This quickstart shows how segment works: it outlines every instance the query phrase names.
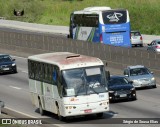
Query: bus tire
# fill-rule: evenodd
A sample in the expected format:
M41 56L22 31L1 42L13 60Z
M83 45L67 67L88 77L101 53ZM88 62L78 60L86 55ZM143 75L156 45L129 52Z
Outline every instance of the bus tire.
M102 118L103 117L103 113L98 113L95 115L99 118Z
M39 101L39 111L42 117L44 114L44 109L43 111L42 105L40 101L40 98Z
M64 121L65 119L65 117L61 116L58 105L57 107L57 114L58 118L60 121Z

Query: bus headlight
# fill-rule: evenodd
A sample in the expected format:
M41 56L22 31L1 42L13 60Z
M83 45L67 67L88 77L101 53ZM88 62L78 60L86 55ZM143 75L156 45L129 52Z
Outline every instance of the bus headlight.
M69 109L76 109L76 106L67 106L64 108Z
M154 77L150 79L152 80L152 81L156 79Z

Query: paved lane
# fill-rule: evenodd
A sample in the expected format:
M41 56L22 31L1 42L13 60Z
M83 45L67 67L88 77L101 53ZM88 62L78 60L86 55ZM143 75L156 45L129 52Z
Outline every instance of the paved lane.
M80 117L73 120L72 119L72 123L77 124L76 126L80 127L82 125L80 124L85 124L92 123L91 125L94 126L99 126L97 123L103 123L107 120L113 118L160 118L160 103L159 98L160 92L160 86L157 87L159 88L153 89L146 89L138 90L137 93L138 100L136 101L123 102L113 103L110 106L110 112L105 114L104 118L102 119L97 119L94 115L90 116L88 116L86 121L86 117ZM39 114L37 109L31 104L29 93L28 84L27 61L25 58L17 57L16 57L15 56L18 67L18 73L16 74L0 75L0 82L1 80L0 87L0 96L1 100L5 100L6 106L13 109L35 117L42 118ZM43 118L53 118L49 121L56 123L66 124L65 125L60 125L65 127L69 126L73 126L73 124L69 125L64 122L61 122L57 120L54 114L50 113L46 113L46 116L43 116ZM113 74L119 73L119 70L114 70L113 68ZM102 127L107 125L105 125L101 124ZM117 126L115 125L114 124L110 126Z

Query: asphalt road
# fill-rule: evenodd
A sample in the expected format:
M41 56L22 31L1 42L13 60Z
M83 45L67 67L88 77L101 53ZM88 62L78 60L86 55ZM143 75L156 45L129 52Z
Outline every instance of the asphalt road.
M160 118L160 103L159 99L160 93L160 86L159 86L155 89L146 89L138 90L137 93L138 100L136 101L130 101L128 102L126 101L110 104L110 112L106 113L103 119L97 119L94 115L92 116L84 117L79 117L72 120L69 120L69 123L63 122L59 122L61 121L57 120L55 115L51 113L46 112L46 115L42 117L38 112L38 109L34 107L31 103L29 93L28 81L27 60L26 58L16 57L15 57L18 68L18 73L16 74L12 74L0 75L0 99L4 101L6 105L7 108L20 112L30 117L39 118L50 118L46 121L59 125L57 126L70 127L77 125L75 126L79 127L83 125L80 124L88 124L85 126L95 126L95 127L99 126L106 127L106 124L102 124L98 125L100 123L106 123L106 120L111 120L111 118L125 118L123 119L130 118L149 118L151 119L156 118ZM109 69L112 75L121 73L120 72L120 70L117 70L110 68ZM118 125L116 124L110 124L109 126L115 127ZM142 124L138 126L148 126L146 125ZM160 82L156 83L160 85ZM69 124L72 123L71 125Z
M38 112L38 109L34 107L31 103L29 93L28 82L28 78L27 61L25 58L15 57L18 67L18 73L14 74L0 75L0 99L4 101L6 105L6 109L8 109L22 114L29 117L40 118L47 118L48 122L58 126L65 127L79 127L83 126L90 127L95 127L100 126L104 127L108 126L113 127L121 126L126 127L134 126L136 127L140 126L143 127L160 126L157 124L140 124L136 125L136 124L132 125L118 124L117 125L115 121L111 122L114 124L105 125L107 124L102 124L109 120L110 121L114 120L114 118L123 118L124 120L128 118L147 118L151 119L156 118L160 118L160 103L159 99L160 93L160 88L159 84L157 89L146 89L138 90L137 93L138 101L121 102L110 104L110 112L106 113L103 119L98 119L94 116L83 117L79 117L68 121L70 122L61 122L57 120L55 115L51 113L46 112L46 115L42 117ZM65 38L68 33L68 27L62 26L54 26L34 24L28 24L16 21L10 21L0 20L0 30L27 32L23 30L27 30L29 32L33 32L37 34L50 34L51 36L58 35ZM150 43L153 39L160 38L159 36L142 35L145 44ZM112 75L116 74L121 74L122 70L116 70L110 67L109 69ZM146 47L142 48L138 47L134 48L139 48L146 51ZM157 83L160 84L160 77L158 77ZM19 28L16 31L15 28Z

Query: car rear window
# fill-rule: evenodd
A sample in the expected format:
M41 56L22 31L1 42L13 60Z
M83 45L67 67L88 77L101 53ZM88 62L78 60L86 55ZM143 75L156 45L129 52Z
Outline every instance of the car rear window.
M131 32L131 36L141 36L140 32Z

